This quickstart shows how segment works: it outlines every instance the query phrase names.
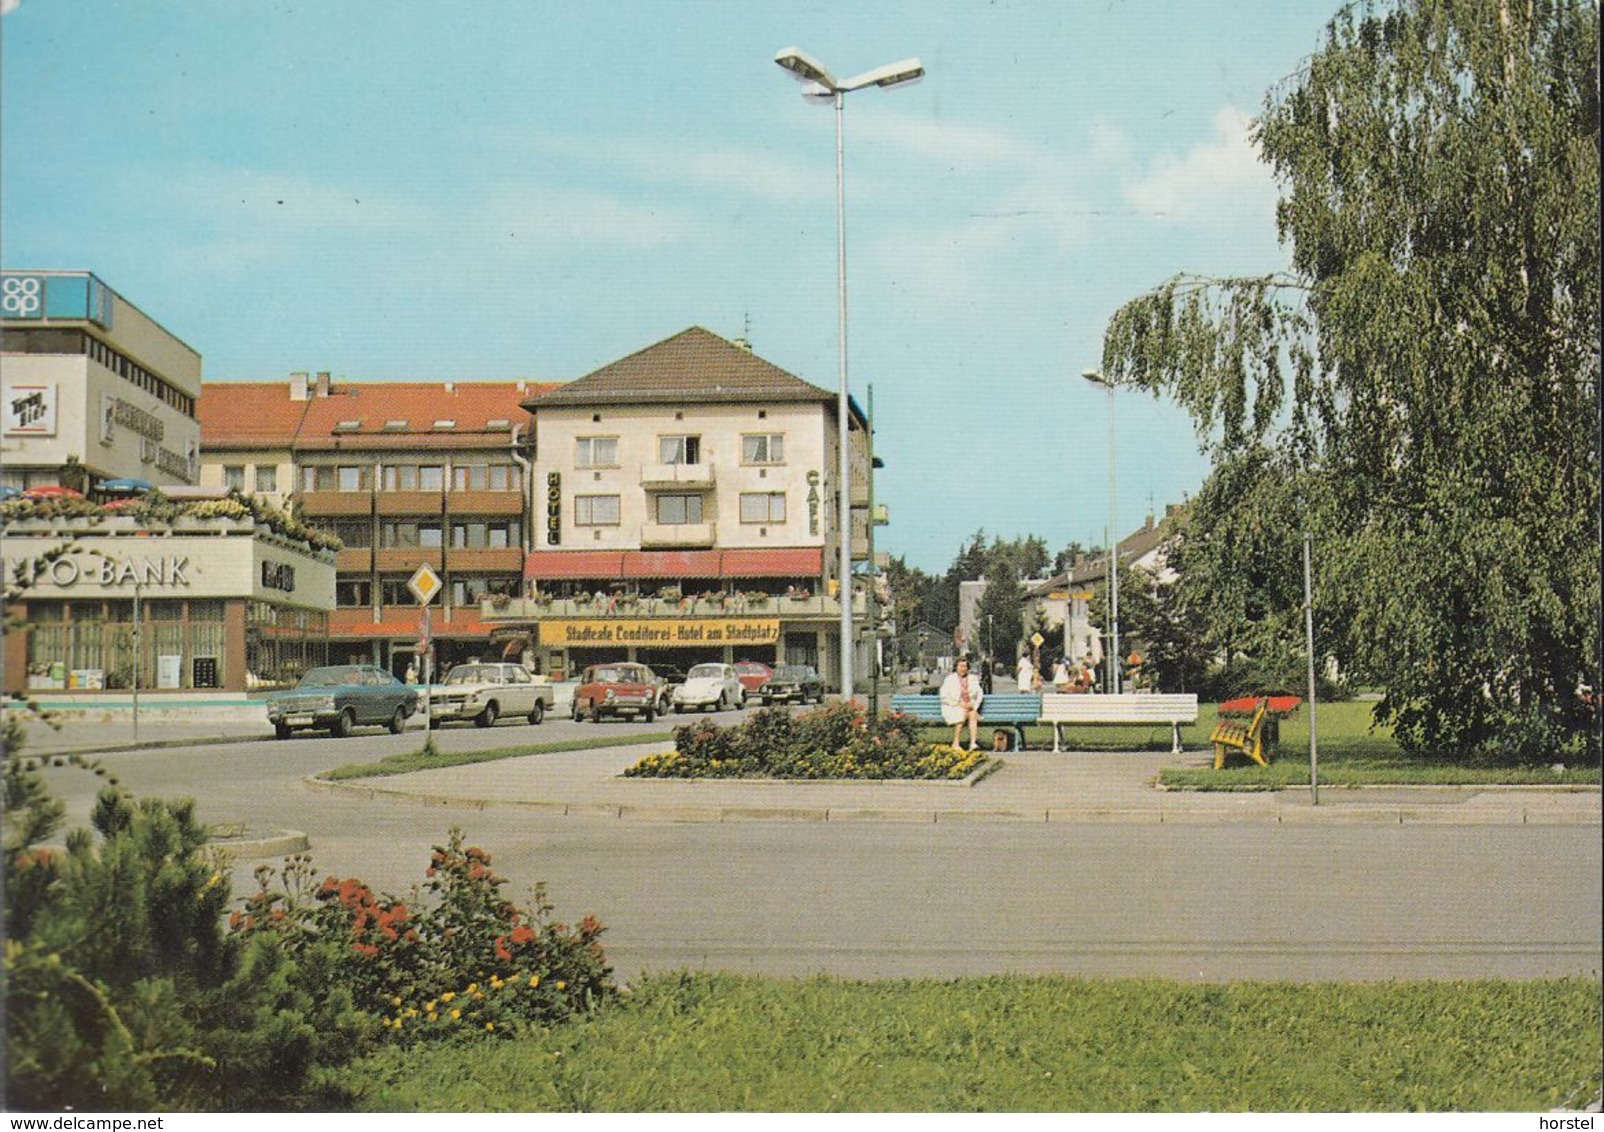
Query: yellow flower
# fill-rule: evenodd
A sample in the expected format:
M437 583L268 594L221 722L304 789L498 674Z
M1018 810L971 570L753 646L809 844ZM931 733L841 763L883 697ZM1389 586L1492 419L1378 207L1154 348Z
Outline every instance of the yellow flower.
M440 997L440 1001L444 1003L449 1003L455 997L455 993L449 991L443 993Z
M490 984L492 989L500 989L504 982L497 976L492 976Z
M425 1005L424 1010L429 1013L435 1012L436 1008L436 1000L432 1000Z
M493 1031L495 1027L493 1022L485 1022L485 1031Z
M565 981L558 981L556 984L556 989L559 991L565 990L567 985Z
M450 1013L453 1020L461 1019L461 1009L453 1008Z
M400 1006L403 1000L402 1000L401 996L394 996L392 999L392 1004L396 1006Z
M466 989L465 993L471 995L476 993L478 989L478 984L476 983L470 983Z
M529 980L529 987L538 987L540 979L538 974L531 976Z

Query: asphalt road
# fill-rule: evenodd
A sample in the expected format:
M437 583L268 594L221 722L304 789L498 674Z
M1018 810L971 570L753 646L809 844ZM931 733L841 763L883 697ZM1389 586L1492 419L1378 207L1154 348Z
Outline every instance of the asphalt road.
M510 807L468 808L315 789L302 782L309 773L419 746L422 732L366 733L345 741L312 738L111 754L102 758L136 794L197 797L204 820L306 831L319 871L361 877L376 888L402 893L422 878L431 847L455 824L491 853L515 898L543 879L565 920L593 911L608 924L608 953L623 976L685 967L792 975L828 972L852 977L955 976L1007 972L1290 980L1509 977L1597 973L1600 967L1601 849L1597 825L1200 824L853 823L621 821ZM679 722L672 717L653 725L548 723L441 730L435 741L448 749L484 748L599 734L623 740ZM97 781L75 770L48 772L80 825ZM234 890L245 892L254 862L240 863Z

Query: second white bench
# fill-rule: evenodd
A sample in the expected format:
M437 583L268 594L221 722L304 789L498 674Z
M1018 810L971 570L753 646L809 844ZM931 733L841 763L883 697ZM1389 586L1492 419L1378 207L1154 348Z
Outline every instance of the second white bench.
M1168 724L1172 729L1172 751L1181 753L1180 726L1197 722L1199 701L1195 694L1155 694L1141 693L1116 695L1047 693L1042 695L1039 722L1053 724L1054 752L1061 751L1061 733L1063 725L1145 725Z

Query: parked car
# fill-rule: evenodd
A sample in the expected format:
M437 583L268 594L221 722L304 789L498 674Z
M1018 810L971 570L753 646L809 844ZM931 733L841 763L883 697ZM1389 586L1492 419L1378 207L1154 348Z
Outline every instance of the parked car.
M825 691L822 679L815 669L808 665L780 665L758 690L757 695L763 705L779 702L795 702L803 704L811 702L824 703Z
M445 722L471 719L477 726L488 727L504 716L521 717L531 724L539 724L555 703L555 692L517 663L466 663L453 667L442 684L431 687L429 696L430 728L436 728Z
M387 725L392 733L402 732L406 721L418 708L418 692L381 668L363 665L345 665L309 669L296 688L267 696L266 713L278 739L286 739L297 729L326 729L335 737L348 737L356 725Z
M685 683L675 688L672 695L674 712L679 713L692 709L722 710L739 708L744 703L745 693L734 666L721 663L704 663L693 666L689 671Z
M733 666L739 681L746 693L755 693L773 673L773 668L762 662L747 660L736 662Z
M573 719L599 722L605 716L636 717L650 723L665 708L667 688L649 666L631 662L616 662L587 667L574 693L572 711Z

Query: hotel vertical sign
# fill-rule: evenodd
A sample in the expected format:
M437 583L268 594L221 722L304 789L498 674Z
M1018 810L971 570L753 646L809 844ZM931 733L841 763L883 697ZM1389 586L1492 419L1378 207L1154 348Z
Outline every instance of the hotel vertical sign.
M560 545L562 508L561 489L561 472L553 471L547 475L547 519L546 524L548 545Z

